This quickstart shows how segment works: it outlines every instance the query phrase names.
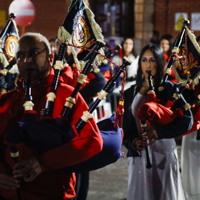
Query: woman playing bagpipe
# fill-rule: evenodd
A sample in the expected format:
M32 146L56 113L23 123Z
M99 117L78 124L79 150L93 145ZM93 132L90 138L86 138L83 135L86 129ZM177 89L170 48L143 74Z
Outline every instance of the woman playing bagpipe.
M177 89L176 85L170 82L166 82L164 92L159 92L158 89L161 83L163 77L164 61L164 56L161 48L151 45L147 45L142 50L140 55L136 83L136 85L134 85L125 92L125 110L123 123L124 135L124 144L128 150L128 171L129 175L128 188L128 195L127 200L139 199L144 200L182 200L184 197L180 178L175 140L172 138L182 134L191 128L192 120L192 115L190 111L185 111L169 123L158 123L158 120L152 125L148 124L144 133L141 125L141 120L145 119L138 115L138 110L145 102L149 101L147 98L150 98L150 101L157 101L164 105L170 98ZM152 75L152 82L155 89L155 94L157 94L157 98L155 100L155 95L151 93L147 95L150 86L149 75ZM182 96L175 105L176 108L182 107L186 103ZM151 168L147 166L147 159L145 151L142 151L148 146ZM148 109L143 115L148 115Z

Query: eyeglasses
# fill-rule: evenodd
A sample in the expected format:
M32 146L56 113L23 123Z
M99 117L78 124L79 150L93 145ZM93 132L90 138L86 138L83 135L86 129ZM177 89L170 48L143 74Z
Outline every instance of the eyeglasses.
M44 49L40 51L41 50L35 49L33 49L29 51L19 51L16 53L16 57L17 61L23 60L26 56L27 53L29 58L30 56L32 59L36 59L37 56L45 51L46 51L46 46Z

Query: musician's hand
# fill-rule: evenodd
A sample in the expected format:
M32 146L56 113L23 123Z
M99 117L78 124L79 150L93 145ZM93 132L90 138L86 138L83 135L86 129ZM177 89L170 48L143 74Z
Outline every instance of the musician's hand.
M155 142L156 139L158 138L156 130L150 127L148 129L147 127L146 133L145 131L142 135L142 139L145 140L150 140L151 145L154 141Z
M14 178L18 179L23 177L24 181L29 182L33 181L42 171L41 165L40 164L36 157L32 157L32 158L26 160L20 161L16 164L15 164L13 172L14 176Z
M135 145L137 152L139 155L140 157L141 155L141 151L145 149L147 145L148 147L149 143L143 140L139 139L140 140L136 140Z
M2 189L13 190L20 187L19 182L18 180L14 179L11 175L4 173L0 173L0 190Z

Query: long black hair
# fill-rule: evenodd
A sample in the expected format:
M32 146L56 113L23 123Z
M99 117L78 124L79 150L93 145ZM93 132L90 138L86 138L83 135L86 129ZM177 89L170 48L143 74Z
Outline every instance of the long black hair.
M144 82L145 78L142 71L141 65L141 61L144 54L147 50L150 50L153 54L156 61L156 75L154 76L155 84L155 90L157 90L161 83L163 77L164 71L164 56L162 48L158 46L153 44L148 44L150 45L146 45L142 50L139 57L138 66L137 74L136 79L136 92L138 92L142 86L143 82Z

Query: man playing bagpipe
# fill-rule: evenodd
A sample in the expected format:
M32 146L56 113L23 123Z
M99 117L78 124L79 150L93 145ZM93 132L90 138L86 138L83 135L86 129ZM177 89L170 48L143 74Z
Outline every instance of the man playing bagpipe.
M5 141L8 131L16 132L12 129L12 125L19 121L24 121L24 111L23 107L25 94L24 89L24 83L29 81L32 89L32 96L37 119L40 120L42 110L45 106L46 99L46 95L49 91L53 80L52 75L53 73L49 62L50 47L47 39L42 35L35 33L27 33L21 37L16 53L16 56L20 73L23 78L19 80L17 89L0 96L0 116L1 120L0 135L0 195L7 199L15 200L16 199L32 199L42 200L49 199L72 199L75 195L74 187L75 185L75 178L74 173L56 170L58 169L68 167L84 161L101 151L102 147L102 139L98 128L93 118L89 119L83 129L78 134L74 126L81 117L83 112L88 109L87 105L79 93L76 98L76 105L74 105L72 114L67 121L71 123L67 126L74 136L71 140L54 148L38 154L32 149L21 142L16 144L19 155L18 161L15 164L10 155L10 151ZM72 87L63 83L60 78L57 90L53 118L55 118L60 114L67 97L72 93ZM48 132L44 129L41 133L48 136ZM42 141L38 146L43 146ZM69 130L66 127L66 132Z

